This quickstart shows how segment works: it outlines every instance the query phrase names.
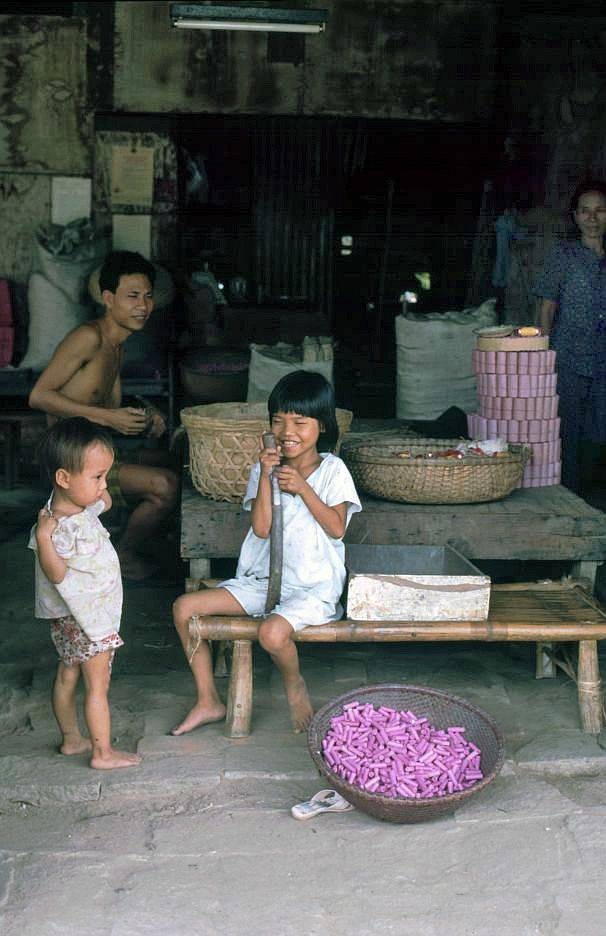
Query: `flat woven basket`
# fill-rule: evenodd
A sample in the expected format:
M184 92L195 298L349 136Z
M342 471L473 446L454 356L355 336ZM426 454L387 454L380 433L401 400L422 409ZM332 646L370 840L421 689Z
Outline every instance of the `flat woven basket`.
M462 440L426 439L412 439L395 442L389 441L346 449L343 455L359 490L377 497L391 501L432 504L474 503L497 500L506 496L520 484L526 462L530 456L530 447L510 444L508 452L492 456L482 456L415 458L414 456L456 447ZM414 457L400 457L403 452L409 453Z
M465 700L445 692L418 686L388 684L370 686L351 691L328 702L314 715L308 733L308 748L316 767L328 780L330 787L335 789L348 801L361 810L379 819L400 823L415 823L434 819L453 810L491 783L501 770L504 760L504 740L500 729L488 714ZM439 729L458 726L465 727L465 738L477 745L481 752L480 764L484 777L469 789L443 796L423 799L393 798L371 793L345 781L329 767L322 754L322 742L331 725L331 719L343 712L344 705L357 700L362 704L371 703L377 708L383 705L398 711L411 711L419 717L426 717L433 726Z
M202 494L215 500L240 503L245 493L251 466L257 460L260 437L269 427L266 403L215 403L184 408L180 413L181 422L187 432L189 447L189 470L195 488ZM347 431L354 415L348 410L337 409L336 413L339 430L339 440Z

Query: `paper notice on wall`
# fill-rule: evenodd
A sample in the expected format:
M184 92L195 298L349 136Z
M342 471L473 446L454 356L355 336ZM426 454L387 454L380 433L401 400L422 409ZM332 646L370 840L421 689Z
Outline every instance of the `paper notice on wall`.
M134 149L128 146L113 146L112 150L111 165L111 195L112 207L123 206L130 206L149 210L152 206L153 194L154 162L154 147L139 147Z
M140 253L147 259L151 259L151 215L143 215L139 214L133 215L113 214L112 219L113 232L112 237L112 245L114 250L128 250Z
M53 176L51 182L51 220L53 224L66 225L75 220L82 218L90 218L91 210L91 197L92 187L90 178Z

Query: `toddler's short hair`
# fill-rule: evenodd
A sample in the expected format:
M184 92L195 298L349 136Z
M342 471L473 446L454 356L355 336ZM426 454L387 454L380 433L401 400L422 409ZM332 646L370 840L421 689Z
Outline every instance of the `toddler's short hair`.
M295 413L317 419L323 427L317 445L319 451L331 451L336 447L339 431L336 416L335 400L333 387L323 375L317 372L298 370L283 376L272 390L268 400L268 408L270 421L276 413Z
M120 250L109 252L103 263L99 275L99 288L101 292L108 290L114 294L117 290L121 277L134 274L143 274L148 278L153 288L155 280L155 267L139 253L131 251Z
M54 486L56 471L62 468L71 473L82 471L86 449L95 444L101 445L113 454L114 448L111 436L106 430L82 417L71 417L60 420L47 430L38 447L38 455L41 474L44 480Z

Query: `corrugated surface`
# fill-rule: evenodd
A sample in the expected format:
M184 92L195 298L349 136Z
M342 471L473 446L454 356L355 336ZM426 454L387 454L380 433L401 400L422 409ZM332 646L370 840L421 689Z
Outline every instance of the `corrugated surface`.
M287 296L290 301L302 302L325 313L331 308L332 282L330 256L334 223L333 212L328 203L330 129L323 123L281 119L265 122L253 134L256 243L255 261L258 302Z

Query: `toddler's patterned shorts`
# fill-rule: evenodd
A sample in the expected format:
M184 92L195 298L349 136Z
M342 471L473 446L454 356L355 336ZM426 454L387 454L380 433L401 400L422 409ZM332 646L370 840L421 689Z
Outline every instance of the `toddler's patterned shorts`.
M50 620L50 626L51 638L61 660L66 666L74 666L86 662L102 652L111 650L110 663L110 670L116 648L125 645L118 633L114 633L98 641L91 641L72 615Z

